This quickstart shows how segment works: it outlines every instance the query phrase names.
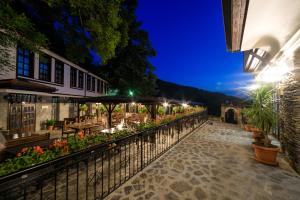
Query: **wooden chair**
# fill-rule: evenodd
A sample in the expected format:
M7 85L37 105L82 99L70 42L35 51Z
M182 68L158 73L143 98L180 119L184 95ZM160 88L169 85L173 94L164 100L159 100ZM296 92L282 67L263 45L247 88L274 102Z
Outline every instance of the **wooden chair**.
M69 135L74 134L75 136L76 132L74 129L69 128L69 124L71 123L67 124L64 124L62 128L62 137L63 139L64 135L68 135L67 136L68 139Z
M54 128L59 129L61 129L62 130L65 123L64 121L55 121L54 126Z

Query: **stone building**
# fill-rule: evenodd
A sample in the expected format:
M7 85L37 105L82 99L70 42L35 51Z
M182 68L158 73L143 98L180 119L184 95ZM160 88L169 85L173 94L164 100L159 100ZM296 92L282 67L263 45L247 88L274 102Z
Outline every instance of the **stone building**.
M241 110L242 110L241 106L234 105L230 104L222 104L221 107L221 119L223 122L237 124L242 124L242 115Z
M34 53L20 47L12 47L6 50L9 51L11 66L6 70L0 71L0 129L20 132L37 132L45 128L45 122L47 119L62 120L65 118L77 117L78 113L78 104L76 99L86 97L91 97L102 96L106 94L108 90L108 85L107 81L64 58L46 49L42 49L39 53ZM89 105L92 112L93 105Z
M295 169L300 173L300 83L299 85L300 76L300 1L286 0L222 0L223 8L223 14L227 49L233 52L240 51L244 52L244 71L249 72L254 74L256 83L250 87L254 88L259 87L261 84L270 83L274 85L274 109L279 113L278 127L276 131L284 151L290 160Z

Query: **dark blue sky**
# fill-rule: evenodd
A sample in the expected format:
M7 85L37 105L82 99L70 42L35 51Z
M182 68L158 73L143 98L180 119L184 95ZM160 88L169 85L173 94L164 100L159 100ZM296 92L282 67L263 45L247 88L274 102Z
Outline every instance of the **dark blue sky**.
M139 5L136 13L139 20L143 22L143 28L149 32L151 42L157 52L157 56L150 61L156 68L155 72L158 78L176 83L214 91L218 91L233 94L232 90L239 88L245 81L251 78L242 72L242 53L231 53L226 51L225 38L222 17L221 0L139 0Z

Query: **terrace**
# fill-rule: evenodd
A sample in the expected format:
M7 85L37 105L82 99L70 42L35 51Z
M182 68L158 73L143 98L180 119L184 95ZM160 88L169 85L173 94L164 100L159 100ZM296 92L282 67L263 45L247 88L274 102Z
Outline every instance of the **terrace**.
M69 123L65 122L60 130L50 130L51 139L45 139L28 142L30 138L36 138L37 135L25 136L21 135L20 138L10 140L11 147L4 151L3 160L0 165L1 181L1 194L4 199L12 199L23 198L34 199L38 198L63 199L73 198L88 199L103 198L178 142L207 120L206 110L197 103L182 104L178 101L154 98L134 98L108 97L81 99L79 106L97 102L96 106L101 106L103 113L91 116L80 113L76 120L66 119ZM17 154L11 154L18 149ZM118 107L118 112L113 111Z
M288 165L282 158L279 159L280 167L276 168L258 163L253 158L253 154L251 144L253 140L250 132L243 131L236 125L225 124L215 120L209 120L162 156L148 166L106 198L111 200L140 199L265 199L299 199L300 177Z
M145 11L149 12L149 19L159 21L153 28L161 32L143 30L152 23L140 23L137 1L91 1L74 3L69 1L13 1L7 0L0 3L0 186L0 200L13 199L101 199L124 200L165 199L170 200L187 199L255 199L300 199L300 69L300 1L290 0L221 0L222 8L213 1L170 2L138 1L142 4L147 3ZM224 48L225 35L227 51L244 53L243 72L252 73L254 79L246 81L245 76L236 77L236 66L242 64L240 53L232 60ZM251 98L246 101L219 92L231 93L230 89L246 91ZM152 65L152 57L156 55L150 41L150 35L157 48L158 56L165 56L155 63L156 71ZM220 34L220 20L221 9L223 13L224 34ZM187 101L191 99L206 102L207 106L199 102ZM164 80L175 80L174 84ZM189 87L190 83L198 88Z

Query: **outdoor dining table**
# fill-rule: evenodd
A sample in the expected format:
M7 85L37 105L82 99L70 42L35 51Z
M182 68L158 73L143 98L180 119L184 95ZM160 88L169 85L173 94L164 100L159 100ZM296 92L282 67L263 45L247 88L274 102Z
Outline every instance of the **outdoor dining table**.
M78 132L81 130L83 130L86 135L88 129L88 133L90 133L90 130L93 128L100 127L100 125L94 124L73 124L68 126L70 127L68 128L75 129L77 133Z

